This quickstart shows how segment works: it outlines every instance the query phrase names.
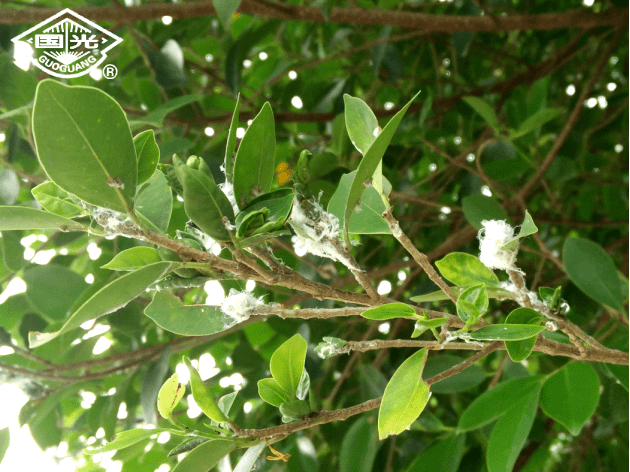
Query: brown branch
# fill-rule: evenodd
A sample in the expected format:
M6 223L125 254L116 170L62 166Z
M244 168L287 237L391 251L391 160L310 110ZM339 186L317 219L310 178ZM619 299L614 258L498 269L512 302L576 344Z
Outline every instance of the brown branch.
M372 25L390 25L403 28L420 29L427 33L432 32L451 33L457 31L468 31L491 32L522 30L545 30L571 28L591 28L605 26L623 27L628 25L628 9L611 8L600 14L581 9L560 13L483 17L437 15L413 12L352 8L332 8L327 21L319 7L272 3L259 0L242 0L236 12L269 18L304 21ZM200 1L180 4L154 3L124 8L118 6L104 7L78 7L73 11L93 21L115 21L129 23L142 20L158 19L164 16L170 16L177 19L184 18L214 16L216 12L211 1ZM9 25L37 23L59 12L61 8L38 8L34 9L4 9L0 19L0 23Z

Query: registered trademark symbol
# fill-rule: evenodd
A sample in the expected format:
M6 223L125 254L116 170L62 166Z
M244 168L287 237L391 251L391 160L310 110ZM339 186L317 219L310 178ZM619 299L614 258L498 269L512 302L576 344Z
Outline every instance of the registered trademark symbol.
M103 69L103 76L108 79L112 79L116 77L118 73L117 67L116 66L112 64L107 64Z

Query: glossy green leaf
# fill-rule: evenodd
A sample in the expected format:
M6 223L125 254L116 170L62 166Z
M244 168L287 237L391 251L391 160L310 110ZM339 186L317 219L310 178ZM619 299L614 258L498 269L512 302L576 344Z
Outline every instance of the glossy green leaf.
M470 195L462 198L462 208L466 219L475 229L480 230L482 227L481 221L485 220L505 220L509 217L502 206L493 198L483 195Z
M33 133L39 159L42 166L51 180L64 190L91 204L125 213L132 208L135 195L137 175L136 155L130 130L123 110L115 100L98 88L79 86L70 87L49 78L38 83L33 112Z
M193 397L198 406L200 407L204 414L217 423L221 423L229 421L227 417L219 408L210 394L199 373L187 357L184 357L184 361L190 373L190 380Z
M16 202L20 188L19 182L17 176L13 170L9 169L0 170L0 204L5 205L12 205Z
M435 329L439 328L448 321L448 318L432 318L434 319L422 320L418 320L414 326L414 330L411 336L413 338L418 337L426 331L430 329Z
M373 416L368 417L361 415L352 425L345 434L341 444L341 450L339 456L339 464L340 472L372 472L375 458L379 447L378 434L376 422Z
M273 354L270 361L270 368L272 376L281 388L291 395L295 395L303 373L307 347L307 343L300 334L296 334L281 345Z
M116 279L99 290L73 313L59 331L45 333L35 332L29 333L29 346L33 348L46 343L60 335L77 328L86 321L94 319L117 310L138 296L144 293L147 288L175 268L175 264L167 262L159 262L142 268Z
M202 305L194 305L186 306L174 295L166 290L156 291L152 302L144 310L145 315L152 319L156 324L167 331L186 336L203 336L223 331L233 325L233 321L228 319L218 306Z
M162 432L172 432L173 430L166 428L156 428L152 429L138 429L123 431L115 435L114 438L102 447L91 449L84 449L83 452L90 455L98 454L123 449L155 435L156 436Z
M155 140L154 131L152 130L146 130L133 137L134 146L136 151L138 169L137 180L137 186L148 180L155 173L160 156L159 148Z
M65 231L86 231L88 227L83 224L48 212L29 207L9 206L0 206L0 231L21 230L46 229L53 229Z
M391 234L391 231L386 221L381 217L386 208L381 196L374 187L366 187L361 195L359 209L354 211L351 216L348 228L348 233L359 234ZM343 227L345 219L345 207L356 172L356 170L348 174L344 174L341 178L338 186L330 200L328 206L327 211L335 215L339 220L340 227ZM391 191L391 185L387 179L383 176L383 183L384 191L387 196Z
M26 295L29 301L38 311L54 321L64 320L69 315L69 311L82 292L90 286L85 282L84 277L73 271L58 265L48 264L46 265L36 265L26 270L22 276L27 286Z
M568 276L579 289L595 301L621 310L624 299L614 263L612 259L601 246L587 239L571 237L566 239L563 248L562 261Z
M207 472L213 468L221 459L236 449L236 443L233 441L220 439L216 439L203 443L194 449L173 467L173 472Z
M418 351L404 361L394 374L388 383L383 396L379 411L378 422L379 439L383 439L390 435L395 435L399 434L415 421L425 407L430 397L429 387L422 379L422 374L426 362L428 350L425 348Z
M485 380L487 376L485 371L479 366L475 364L463 370L463 371L431 385L431 391L434 393L454 393L468 390L478 385ZM428 379L466 360L460 357L448 354L440 353L439 355L431 357L427 361L424 371L424 377Z
M513 362L519 362L527 358L531 353L535 345L537 338L536 336L520 341L507 341L505 342L508 353ZM538 326L543 318L534 309L522 307L514 310L509 314L505 321L505 324L512 324L531 325Z
M225 216L230 223L234 223L234 211L228 199L211 178L201 171L184 166L180 166L183 176L184 206L187 215L199 228L215 240L222 241L230 241L230 236L223 222Z
M480 284L469 287L460 294L457 300L456 307L458 316L463 320L461 321L468 322L470 318L473 321L481 317L488 309L489 299L487 290L484 284Z
M518 377L500 383L494 387L486 391L480 395L471 403L460 417L458 426L458 430L463 431L468 431L477 429L495 420L504 414L514 406L523 403L532 392L538 392L540 388L542 379L541 377Z
M361 99L344 94L345 114L345 121L348 134L352 143L359 152L364 156L375 141L381 131L376 117L368 105Z
M466 287L483 283L490 287L498 287L499 283L499 279L493 271L489 269L476 257L467 253L454 252L447 255L442 259L434 263L443 277L458 286Z
M519 126L517 130L513 131L509 136L513 139L523 136L539 128L546 123L563 114L564 110L556 108L543 108L530 116Z
M236 103L231 121L226 145L226 149L224 159L224 165L226 181L232 183L233 181L233 174L235 157L236 139L236 134L238 126L239 118L240 92L237 96Z
M166 232L171 217L173 196L171 189L164 174L160 172L156 172L144 183L138 186L138 191L135 204L135 212L142 222L152 231L162 234Z
M163 122L166 116L175 110L191 103L202 99L204 95L186 95L177 97L159 106L143 117L139 117L129 121L131 126L136 126L141 124L145 124L159 128L163 127Z
M501 129L501 125L497 116L494 110L487 102L482 99L472 96L464 97L463 100L465 102L479 114L486 122L489 125L498 133Z
M181 399L182 399L185 392L185 385L180 383L178 374L176 372L166 380L158 392L157 401L157 407L160 414L163 418L170 418L174 409L175 409Z
M495 340L513 341L517 341L535 337L540 333L545 330L545 326L535 326L522 324L499 325L495 324L482 327L474 331L470 332L470 338L476 340L497 341Z
M384 154L400 123L411 103L416 99L420 92L419 92L393 117L378 135L373 143L366 152L360 162L352 183L345 206L343 231L344 237L347 241L348 227L352 213L355 211L356 204L362 195L365 188L365 181L372 177L382 159Z
M366 310L361 313L362 317L373 320L385 320L397 318L409 318L417 316L415 310L409 305L402 303L390 303Z
M293 400L291 401L285 402L280 405L279 409L282 415L286 417L296 419L300 419L307 415L311 413L311 410L308 402L304 400Z
M235 13L239 5L241 0L213 0L212 2L215 9L218 17L222 25L225 30L230 31L230 26L232 19L233 14Z
M79 215L85 212L83 208L73 201L68 193L62 189L53 182L49 181L41 184L33 188L31 192L39 204L46 210L51 213L67 218L71 218Z
M522 449L528 437L536 415L540 386L536 383L537 387L516 403L501 416L492 430L488 444L486 455L486 461L488 468L488 472L511 472Z
M123 251L119 253L108 263L101 267L112 270L122 270L120 271L134 270L158 262L162 260L158 254L157 249L150 247L138 246Z
M546 414L566 427L576 437L584 425L595 411L600 397L600 382L597 374L591 365L583 363L569 363L546 379L542 388L540 400L541 407Z
M536 233L538 229L534 223L532 218L528 211L525 211L525 216L520 228L518 235L513 238L504 244L501 249L509 251L512 251L516 249L521 239L532 234Z
M466 435L462 434L450 436L444 439L439 439L421 452L406 472L426 472L430 471L451 472L457 472L458 468L463 456Z
M258 393L262 400L276 407L280 407L281 404L289 401L293 398L272 378L258 380Z
M236 201L240 209L244 207L258 195L269 192L273 181L275 166L275 149L276 145L274 116L270 105L267 101L246 131L237 151L234 167L234 189Z

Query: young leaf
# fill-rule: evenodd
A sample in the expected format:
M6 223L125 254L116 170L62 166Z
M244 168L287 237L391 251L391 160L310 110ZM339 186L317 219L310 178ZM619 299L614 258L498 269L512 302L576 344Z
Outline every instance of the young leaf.
M46 229L52 229L66 231L85 231L89 228L82 223L34 208L13 206L0 206L0 231L23 230Z
M200 229L214 239L220 241L230 241L230 236L223 221L225 216L230 223L234 223L234 212L229 200L210 177L201 171L184 166L178 166L183 176L184 207L187 215Z
M569 363L545 380L541 391L540 404L545 414L562 424L570 431L572 435L577 436L584 425L594 413L600 398L600 384L598 376L593 367L584 363Z
M279 386L291 395L295 395L301 379L305 361L307 348L307 343L300 334L296 334L281 345L273 354L270 361L270 369L273 377Z
M489 302L487 289L484 284L480 284L468 288L459 295L456 305L458 315L464 322L468 322L470 319L474 324L487 310Z
M203 336L223 331L233 325L226 321L220 307L207 305L195 305L185 306L177 297L167 290L156 291L152 302L144 309L144 314L150 318L160 327L170 332L185 336Z
M229 418L222 412L214 401L207 389L198 371L191 363L188 357L184 357L184 361L190 373L190 379L193 397L198 406L200 407L204 414L217 423L229 422Z
M490 287L497 287L499 284L499 279L493 271L489 269L476 257L465 253L455 252L447 255L442 259L435 263L442 276L456 285L466 287L483 283Z
M388 383L382 398L378 418L379 439L383 439L390 435L395 435L399 434L415 421L425 407L430 397L429 387L422 379L422 374L427 357L427 349L423 348L404 361L394 374Z
M508 218L507 214L501 205L494 198L483 195L470 195L462 198L462 208L466 219L475 229L480 230L482 227L481 221L485 220L505 220Z
M351 216L354 211L357 203L364 191L366 179L372 178L375 171L381 161L386 150L397 128L409 107L419 94L419 92L391 119L366 152L358 167L351 186L345 206L344 215L344 225L343 230L344 238L347 242L348 227Z
M91 204L126 213L132 208L136 188L137 174L136 154L131 133L125 114L119 104L100 89L82 86L67 86L55 80L46 79L38 83L33 110L33 133L39 159L42 166L51 180L64 190Z
M293 401L285 402L280 405L279 409L282 415L291 418L296 419L300 419L307 415L311 413L311 410L308 402L303 400L295 400Z
M372 145L381 131L377 120L374 114L368 105L361 99L344 94L345 114L345 121L348 134L352 143L359 152L364 156Z
M136 152L138 169L137 184L138 185L148 180L155 173L160 156L159 148L155 140L154 131L152 130L146 130L134 136L133 141Z
M237 448L237 443L233 441L225 439L214 439L200 445L195 448L179 462L173 467L173 472L207 472L217 465L221 459L233 451Z
M123 431L115 435L113 439L100 448L88 449L84 449L83 452L89 455L99 454L112 451L116 451L133 445L141 441L149 438L162 432L167 432L172 433L173 429L163 428L156 428L152 429L138 429Z
M521 324L499 325L495 324L482 327L477 330L470 332L470 338L475 340L500 341L517 341L526 339L537 336L540 333L545 330L545 326L536 326Z
M509 355L513 362L519 362L527 358L531 353L536 343L537 337L533 336L534 337L519 341L506 341L505 344ZM540 323L542 318L536 311L530 308L521 307L514 310L509 314L505 321L505 324L517 324L538 326Z
M502 250L511 251L515 250L519 243L520 239L535 233L539 230L534 223L532 218L528 211L525 211L525 216L518 235L513 238L504 244L501 248Z
M234 165L234 189L236 201L240 209L244 207L258 195L269 192L273 181L275 166L275 149L276 143L274 118L270 104L266 102L247 130L239 146Z
M157 407L160 414L163 418L168 419L170 418L174 409L182 398L185 392L185 388L184 384L179 383L178 374L174 373L171 377L166 380L159 391L157 399Z
M362 317L373 320L385 320L397 318L411 318L416 316L415 310L409 305L402 303L390 303L366 310L361 313Z
M441 290L438 291L416 296L409 298L416 303L422 303L426 302L448 300L448 296ZM497 287L487 286L488 298L514 299L515 297L513 292ZM455 286L450 288L456 296L461 294L467 287Z
M600 245L589 240L581 238L572 237L566 239L563 248L562 260L568 276L577 287L588 296L598 302L617 309L622 309L622 305L625 298L622 293L621 286L613 260Z
M498 133L500 132L501 126L498 118L493 108L485 101L477 97L471 96L467 97L464 97L463 100L465 102L479 114L486 122L489 125Z
M123 251L119 253L108 263L102 266L102 268L119 271L134 270L158 262L162 261L156 249L151 247L137 246Z
M166 232L171 217L173 197L171 189L165 176L160 171L152 175L147 181L138 187L138 191L135 202L135 212L143 223L152 231L162 234Z
M233 183L233 176L236 141L236 133L238 126L239 116L240 92L237 96L235 107L229 129L224 160L225 177L227 182Z
M36 200L43 208L51 213L67 218L75 217L82 214L85 210L71 199L68 193L62 189L53 182L49 181L41 184L33 188L31 192Z
M281 404L292 400L292 397L283 389L278 384L273 378L266 378L258 381L258 393L262 400L276 407L280 407Z
M435 319L421 320L417 321L414 327L414 330L411 336L413 338L418 337L426 331L430 329L435 329L440 327L449 320L447 318L433 318Z
M538 292L541 299L553 312L558 308L558 304L560 300L561 291L561 287L558 287L555 289L548 287L539 287Z
M176 264L165 262L152 264L120 277L102 288L76 310L65 323L59 331L45 333L35 332L29 332L29 347L33 348L46 343L60 335L77 328L83 323L112 312L124 306L129 302L145 292L146 288L153 284L175 268Z

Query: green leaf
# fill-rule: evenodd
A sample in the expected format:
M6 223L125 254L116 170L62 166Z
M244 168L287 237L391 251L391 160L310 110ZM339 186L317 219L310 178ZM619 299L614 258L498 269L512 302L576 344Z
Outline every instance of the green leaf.
M233 472L250 472L255 464L258 458L267 445L264 441L256 445L249 448L243 455L234 469Z
M427 357L428 350L424 347L404 361L394 374L388 383L383 396L379 411L378 421L379 439L383 439L390 435L395 435L399 434L415 421L425 407L430 397L429 387L422 379L422 374Z
M87 226L81 223L44 211L33 208L13 206L0 206L0 231L21 230L48 229L52 229L66 231L87 231Z
M594 300L605 305L621 310L624 299L614 263L612 259L601 246L587 239L571 237L566 239L563 248L562 261L569 278L581 291Z
M22 269L28 262L24 257L24 246L20 243L25 234L21 231L6 231L0 235L0 262L4 262L5 267L10 270L16 272Z
M237 237L242 238L260 234L272 232L282 228L291 211L295 194L291 189L284 188L263 195L255 199L236 216ZM255 221L258 216L259 220Z
M517 130L510 133L510 138L513 139L523 136L539 128L546 123L563 114L564 110L557 108L543 108L530 116L521 124Z
M4 110L12 110L26 106L31 102L36 89L37 81L34 75L15 66L11 56L8 54L3 54L0 58L0 101Z
M97 88L80 86L69 87L49 78L38 83L33 112L33 133L39 159L42 166L51 180L64 190L91 204L126 213L132 208L136 190L137 166L133 139L123 110L113 98Z
M223 222L223 218L227 217L230 223L234 223L234 212L231 204L226 196L209 176L202 172L185 166L178 166L183 175L184 199L184 205L186 213L191 220L204 232L214 239L220 241L230 241L230 236Z
M558 308L558 304L560 300L561 291L561 287L558 287L555 289L548 287L539 287L538 292L541 299L550 309L554 311Z
M102 268L120 271L135 270L148 265L158 262L162 260L158 254L157 249L150 247L138 246L123 251L119 253L108 263L102 266Z
M145 315L152 319L156 324L167 331L186 336L203 336L223 331L233 325L227 320L223 319L228 317L223 314L219 306L199 305L184 306L177 297L168 291L162 290L156 292L152 301L144 310Z
M157 407L159 412L162 417L167 419L172 416L172 412L182 398L185 392L185 385L180 383L179 382L179 375L175 373L166 380L158 392L157 401Z
M361 313L362 317L373 320L385 320L397 318L409 318L416 317L416 311L410 306L403 303L390 303L366 310Z
M365 188L365 181L372 177L382 159L385 152L397 128L409 107L419 94L419 92L391 119L366 152L358 167L351 186L345 206L344 215L344 223L343 230L344 238L347 242L348 227L352 213L355 211L356 204L362 195Z
M417 303L422 303L426 302L448 300L448 296L441 290L422 295L415 296L410 298L413 301ZM488 298L514 299L514 294L507 290L497 287L487 286ZM461 287L455 286L450 288L457 297L461 293L468 287Z
M197 369L193 366L188 358L184 356L184 361L190 373L190 381L192 389L193 398L204 414L217 423L221 423L229 421L229 419L219 408L212 398Z
M440 381L431 385L431 391L434 393L454 393L468 390L478 385L486 379L486 372L479 366L474 364L461 372ZM460 357L447 354L442 354L428 359L424 371L424 378L431 378L464 361L464 359Z
M150 112L148 115L130 120L129 124L134 127L143 124L147 124L159 128L163 127L163 122L166 116L175 110L193 102L203 99L203 95L186 95L177 97L159 106Z
M489 287L498 287L499 283L499 279L493 271L489 269L476 257L465 253L455 252L446 255L443 259L439 260L435 264L443 277L456 285L465 287L482 283L486 284Z
M465 102L479 114L486 122L489 125L498 133L501 131L501 125L497 116L493 108L485 101L477 97L471 96L467 97L464 97L463 100Z
M236 201L240 209L244 207L258 195L269 192L273 181L275 166L275 149L276 143L274 118L270 104L266 102L247 130L239 146L234 165L234 189Z
M10 442L10 434L9 429L10 428L6 427L0 430L0 463L1 463L9 446Z
M376 117L368 105L362 100L344 93L345 115L345 122L349 137L355 148L364 156L375 141L381 131Z
M20 188L18 179L14 171L10 169L0 170L0 204L7 205L12 205L16 202Z
M233 177L236 142L236 134L238 126L239 117L240 93L237 96L236 103L229 129L224 160L224 164L226 181L232 183L233 181Z
M168 452L167 456L168 457L175 456L192 450L206 442L211 441L211 439L202 437L195 437L197 438L190 439L185 440L177 446Z
M459 295L456 305L458 315L462 321L467 322L470 320L474 322L484 314L488 310L489 299L487 290L484 284L480 284L468 288Z
M374 187L366 187L360 197L360 204L359 209L354 211L351 216L348 228L348 233L359 234L392 234L388 224L381 216L385 209L385 205L381 196ZM341 178L338 186L329 202L327 211L335 215L339 220L340 227L343 227L345 219L345 207L356 171L354 171L348 174L344 174ZM388 195L391 191L391 185L387 179L383 177L384 194Z
M216 439L203 443L194 449L173 467L173 472L207 472L213 468L224 457L236 449L237 445L234 441L220 439Z
M64 267L52 264L36 265L26 270L22 276L27 286L26 295L29 301L38 311L54 321L64 320L68 315L70 310L83 291L87 289L89 285L85 282L84 277Z
M514 405L500 417L493 429L489 440L486 455L486 461L488 468L488 472L511 472L531 430L536 415L540 385L536 388Z
M540 388L542 377L539 376L535 377L519 377L502 382L478 396L468 407L460 417L457 429L460 431L468 431L477 429L495 420L504 414L515 405L523 403L532 392L537 392Z
M508 353L513 362L520 362L527 358L531 353L535 345L537 339L535 336L527 339L519 341L507 341L505 342ZM521 307L514 310L509 314L505 321L505 324L518 324L525 325L525 324L537 326L539 325L542 319L540 314L534 310L530 308Z
M282 415L289 418L296 419L300 419L306 416L311 413L311 409L308 402L304 400L293 400L291 401L285 402L280 405L279 409Z
M426 472L430 471L451 472L457 472L464 453L464 447L466 435L462 434L460 435L452 435L444 439L439 439L421 452L406 472Z
M572 435L577 436L584 425L596 410L600 395L600 382L597 374L591 365L583 363L569 363L545 380L541 391L540 404L545 414L563 425L570 431Z
M500 325L495 324L493 325L485 326L474 331L470 332L470 338L476 340L480 340L495 341L499 340L510 341L515 341L522 340L537 336L540 333L545 330L545 326L536 326L521 324Z
M280 405L291 400L293 398L272 378L258 380L258 393L262 400L276 407L280 407Z
M296 334L281 345L273 354L270 361L270 368L272 376L281 388L291 395L295 395L302 376L306 355L307 347L307 343L300 334Z
M414 326L414 330L411 336L413 338L418 337L426 331L430 329L435 329L440 327L449 320L447 318L433 318L435 319L421 320L417 321Z
M117 279L105 286L97 292L73 313L59 331L45 333L35 332L29 332L29 344L31 349L44 344L60 335L77 328L86 321L94 319L117 310L138 296L144 293L147 288L175 268L176 264L165 262L159 262L145 267L125 275Z
M516 249L521 239L534 233L538 232L538 229L534 223L532 218L528 211L525 211L525 216L518 235L513 238L504 244L500 249L508 251L512 251Z
M157 414L157 400L159 392L166 378L169 368L169 362L171 355L171 348L168 347L161 352L159 358L150 363L143 375L140 388L140 396L141 416L145 423L153 425L157 423L158 419Z
M315 352L322 358L332 357L339 354L338 349L346 345L347 341L339 338L333 337L323 337L323 342L319 343L315 348Z
M33 196L42 207L49 212L67 218L71 218L82 214L85 210L73 201L68 193L62 189L53 182L49 181L41 184L30 190Z
M508 218L507 214L501 205L493 198L483 195L470 195L462 198L462 208L466 219L475 229L480 230L482 227L481 221L485 220L505 220Z
M144 183L139 185L135 205L135 211L140 220L152 231L162 234L166 232L171 215L173 198L171 189L165 176L160 172L156 172Z
M141 441L149 438L162 432L167 432L171 433L173 430L166 428L156 428L152 429L138 429L123 431L115 435L110 442L99 448L95 448L90 450L84 448L83 452L89 455L99 454L102 453L119 450L133 445Z
M160 156L159 148L155 140L154 131L152 130L146 130L133 137L134 146L136 151L138 169L137 180L137 186L148 180L155 173Z
M340 472L372 472L374 462L379 446L376 423L373 416L369 417L361 415L352 425L345 434L341 444L341 450L339 454L339 464Z
M213 5L217 13L217 15L223 27L226 31L230 31L230 27L233 15L236 11L239 5L241 0L212 0Z

